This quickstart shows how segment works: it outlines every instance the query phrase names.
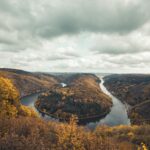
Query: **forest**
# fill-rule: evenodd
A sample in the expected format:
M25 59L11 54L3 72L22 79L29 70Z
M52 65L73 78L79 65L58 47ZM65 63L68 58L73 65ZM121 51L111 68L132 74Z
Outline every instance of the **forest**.
M150 147L150 125L147 124L138 126L139 125L125 126L121 125L121 126L110 127L106 126L100 126L92 130L89 129L83 126L79 126L77 123L79 119L75 116L71 116L69 123L64 123L51 121L47 121L41 120L33 110L27 107L20 104L19 93L13 84L11 80L1 77L0 78L0 150L35 150L95 150L132 150L136 149L141 150L148 150Z

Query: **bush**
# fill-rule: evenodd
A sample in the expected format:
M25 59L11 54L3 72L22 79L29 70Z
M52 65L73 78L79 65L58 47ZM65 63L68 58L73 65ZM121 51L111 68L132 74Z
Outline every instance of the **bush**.
M69 124L54 122L47 122L43 121L38 118L24 117L20 117L16 118L0 118L0 149L5 150L39 150L108 150L113 149L126 150L124 149L125 145L124 142L118 142L112 138L106 137L105 138L97 134L82 127L78 127L74 119L71 120ZM128 150L133 150L133 146L131 149L132 144L127 143L126 146L127 148L128 146Z

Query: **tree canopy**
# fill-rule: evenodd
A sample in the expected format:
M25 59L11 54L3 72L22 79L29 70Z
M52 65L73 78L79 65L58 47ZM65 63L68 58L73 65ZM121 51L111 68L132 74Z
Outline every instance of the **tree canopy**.
M0 115L6 115L10 117L13 117L17 115L19 106L20 106L19 99L19 94L17 90L14 86L12 82L8 79L1 77L0 78Z

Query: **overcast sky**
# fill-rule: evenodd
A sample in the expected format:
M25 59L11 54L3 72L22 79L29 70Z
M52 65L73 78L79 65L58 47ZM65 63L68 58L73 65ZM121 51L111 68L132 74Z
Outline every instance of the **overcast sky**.
M15 68L33 71L52 71L61 72L65 71L78 72L130 72L150 73L150 0L0 0L0 67Z

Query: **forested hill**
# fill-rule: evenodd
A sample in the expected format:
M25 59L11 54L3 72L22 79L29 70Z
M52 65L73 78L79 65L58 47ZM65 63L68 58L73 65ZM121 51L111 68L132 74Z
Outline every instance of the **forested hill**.
M138 124L136 123L150 122L150 108L149 110L150 104L150 74L118 74L115 75L110 75L105 77L105 85L112 93L114 95L120 99L122 101L130 105L130 108L129 115L132 122Z
M47 114L67 120L71 117L72 114L77 115L80 121L87 120L91 121L91 119L97 118L97 120L104 117L105 116L110 112L112 105L112 101L110 97L102 92L102 91L99 84L100 80L96 75L92 74L87 74L83 73L81 74L76 74L68 76L68 77L64 80L67 85L66 87L57 86L54 88L47 91L41 95L39 97L36 103L36 106L38 110L44 113L46 112Z
M150 147L150 125L132 126L114 126L116 127L100 126L94 130L90 130L85 127L78 126L76 122L77 118L75 116L71 117L69 123L65 123L50 121L45 121L40 119L32 109L27 107L20 104L19 95L18 91L13 84L11 80L7 79L6 77L10 78L15 77L14 81L15 80L19 79L23 80L28 79L23 86L26 86L26 82L33 76L31 75L25 75L26 73L21 72L21 78L19 73L13 73L9 71L3 70L0 77L0 149L3 150L65 150L108 150L112 149L117 150L148 150Z
M149 144L150 138L149 136L150 132L150 125L136 126L118 126L114 127L100 126L96 128L96 129L92 131L87 129L83 127L77 126L75 117L71 118L69 123L64 123L49 121L44 121L37 117L35 112L29 108L21 105L19 99L19 95L16 89L10 80L2 77L0 77L0 149L3 150L64 150L108 150L112 149L117 150L137 150L135 149L144 150L148 150L150 147L150 142Z
M17 88L19 90L20 94L21 97L25 96L42 91L49 89L56 84L60 83L59 82L59 79L56 77L52 75L42 73L38 73L23 71L24 70L9 69L3 68L1 69L0 70L0 76L3 77L7 78L12 80L14 84Z

